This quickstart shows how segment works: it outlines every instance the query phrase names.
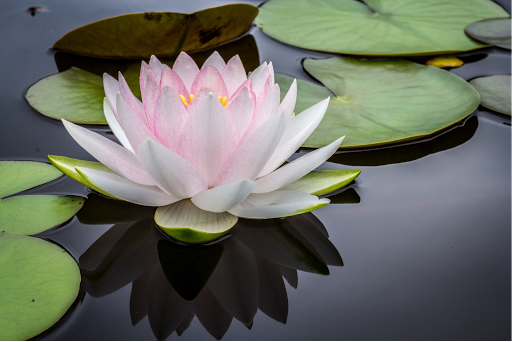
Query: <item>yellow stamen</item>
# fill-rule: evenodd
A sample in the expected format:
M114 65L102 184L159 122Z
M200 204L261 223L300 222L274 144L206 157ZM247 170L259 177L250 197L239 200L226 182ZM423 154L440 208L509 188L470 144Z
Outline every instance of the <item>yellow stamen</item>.
M192 101L195 96L192 94L190 94L189 96L189 100L187 103L187 100L184 95L179 95L183 103L187 106L189 106L189 105ZM226 103L227 99L227 97L223 97L219 96L218 98L223 106L225 107L229 102Z
M194 97L193 93L192 95L191 93L189 96L189 105L191 103Z
M221 103L225 108L226 105L227 97L222 97L220 96L218 97Z
M181 100L182 100L182 101L186 106L190 106L189 105L186 100L186 99L183 95L179 95Z

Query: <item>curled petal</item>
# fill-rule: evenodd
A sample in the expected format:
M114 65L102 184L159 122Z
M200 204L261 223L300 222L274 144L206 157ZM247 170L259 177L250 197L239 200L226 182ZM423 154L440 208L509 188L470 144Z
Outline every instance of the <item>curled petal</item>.
M230 213L239 217L257 219L264 219L291 216L311 211L327 205L330 201L326 198L320 199L316 196L296 191L275 191L273 192L258 194L251 194L242 202L228 211Z
M256 193L265 193L277 190L301 178L326 161L337 150L344 138L342 137L330 144L307 154L285 165L264 177L257 180L257 185L253 192Z
M116 174L81 167L77 167L76 170L82 177L95 186L116 197L117 198L133 203L146 206L164 206L178 201L181 199L169 195L165 193L157 187L138 184Z
M235 54L228 62L225 68L221 73L226 85L228 92L230 96L237 90L240 85L244 83L247 79L247 75L243 65L239 56Z
M189 198L202 191L207 189L207 185L202 175L186 160L176 153L157 142L150 139L145 139L140 145L138 149L139 157L146 170L158 186L166 192L176 197L183 198Z
M199 193L190 199L198 207L204 210L218 213L227 211L244 200L249 195L256 185L256 182L246 179L242 179L237 181L209 189Z
M147 175L135 154L126 149L114 142L96 133L62 119L64 126L77 143L95 158L113 171L123 176L136 183L147 185L154 185L153 180Z
M216 68L219 72L220 73L222 73L226 66L226 64L224 60L217 51L214 51L207 59L203 64L201 69L203 69L207 66L212 66Z
M193 59L189 55L182 51L175 61L172 69L178 74L187 88L189 94L191 91L192 85L195 79L197 74L199 73L199 69Z

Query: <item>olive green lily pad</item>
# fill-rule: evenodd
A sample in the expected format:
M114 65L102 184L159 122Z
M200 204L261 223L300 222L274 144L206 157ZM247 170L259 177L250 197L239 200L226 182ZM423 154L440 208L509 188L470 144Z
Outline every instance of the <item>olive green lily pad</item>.
M511 18L495 18L493 19L488 19L469 24L465 29L466 33L473 38L487 44L490 44L511 50Z
M461 52L486 46L471 39L464 32L464 28L471 23L482 19L510 17L505 10L491 0L464 0L463 2L455 0L366 0L362 2L351 0L270 0L261 7L256 23L263 32L282 42L303 48L330 52L363 55L386 55L391 56L437 54L444 52Z
M235 38L247 31L258 13L258 7L246 4L230 4L206 9L189 14L166 12L138 13L128 14L97 21L71 31L57 41L53 47L60 50L81 55L104 58L125 59L135 59L148 58L152 55L161 56L176 56L182 51L196 51L209 48Z
M302 80L297 81L298 92L295 112L299 113L309 107L330 96L331 98L326 114L318 127L304 143L304 147L323 147L345 134L344 144L339 149L378 146L422 138L439 131L461 120L473 112L478 106L480 101L478 93L466 81L451 73L435 67L422 65L399 59L367 60L345 57L339 57L321 60L305 59L304 68L314 77L323 83L325 87ZM294 79L283 75L276 75L276 81L280 86L282 99Z
M426 65L434 66L440 68L452 68L461 66L465 63L463 61L456 57L444 56L439 56L441 57L437 57L427 60Z
M493 75L491 76L479 77L470 81L470 84L480 93L482 106L501 113L511 115L511 75Z
M0 199L14 194L23 191L59 178L62 174L61 172L51 165L45 163L30 161L0 161Z
M361 172L361 170L322 170L320 171L315 171L311 172L305 176L281 189L279 190L286 190L299 191L319 196L336 190L351 183Z
M66 312L73 303L78 294L80 282L80 272L74 259L64 250L56 245L37 238L0 233L0 340L27 340L45 331L57 322Z
M62 118L75 123L84 124L107 124L106 120L103 113L103 100L104 95L103 82L101 77L77 68L72 68L66 71L46 77L36 83L29 88L26 95L27 100L31 106L42 114L51 118L59 120Z
M85 199L77 196L41 195L24 195L5 198L16 193L46 183L59 177L63 174L51 165L39 162L21 161L0 161L0 197L0 222L0 231L20 235L33 235L52 228L65 222L75 215L82 206Z

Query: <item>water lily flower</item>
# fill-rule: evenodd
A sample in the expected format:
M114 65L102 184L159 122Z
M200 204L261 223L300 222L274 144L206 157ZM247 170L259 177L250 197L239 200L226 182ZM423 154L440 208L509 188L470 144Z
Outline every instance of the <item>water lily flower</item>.
M51 162L73 178L108 196L145 206L156 206L155 221L167 233L180 240L197 243L213 239L225 234L237 221L237 217L261 219L289 216L307 212L327 205L330 201L302 191L294 184L324 162L337 150L343 138L283 165L320 123L329 103L329 98L293 116L297 90L295 80L281 102L280 87L275 83L272 63L263 63L248 76L238 55L233 57L227 62L216 52L209 57L200 69L189 55L182 51L172 68L161 63L154 55L148 63L142 62L140 77L141 101L134 96L122 74L118 74L118 80L105 73L103 78L106 97L103 104L105 116L109 126L121 145L73 123L62 120L71 137L103 165L49 156Z

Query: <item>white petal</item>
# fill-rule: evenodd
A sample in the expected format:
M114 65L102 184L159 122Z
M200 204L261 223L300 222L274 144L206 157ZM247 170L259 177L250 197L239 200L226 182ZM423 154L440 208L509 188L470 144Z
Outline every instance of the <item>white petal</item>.
M273 86L274 82L274 73L273 66L272 62L269 62L267 66L262 71L258 78L256 79L253 78L253 90L257 95L264 86L267 81L268 77L270 77L271 81L270 81Z
M226 66L226 64L224 60L217 51L214 51L206 60L202 66L201 69L202 69L209 65L213 66L220 72L218 73L222 73Z
M226 107L227 113L232 123L233 129L236 136L236 141L238 142L245 132L251 122L254 114L255 104L255 98L254 93L250 91L247 87L243 87L237 94L230 102Z
M209 187L213 186L216 178L225 161L234 150L236 146L235 139L230 121L228 117L225 109L214 93L210 93L201 99L191 114L188 120L183 127L179 145L179 154L189 161L205 178Z
M246 139L238 147L228 158L215 182L215 186L226 184L244 178L254 180L266 163L272 154L281 138L285 128L286 120L283 113L271 117L268 121L264 123Z
M193 59L189 55L182 51L177 58L174 64L172 69L178 74L187 88L189 93L192 87L193 82L196 76L199 72L199 69Z
M295 78L279 107L278 112L284 111L282 112L284 112L287 119L290 119L293 112L294 106L295 108L297 93L297 87L296 80Z
M256 185L256 182L246 179L242 179L237 181L209 189L199 193L190 199L199 208L207 211L216 212L222 212L227 211L244 200L249 195Z
M329 98L328 98L312 106L289 120L282 138L273 155L258 177L264 176L271 172L281 165L299 148L320 123L324 115L329 103Z
M117 117L117 113L115 105L116 105L116 100L117 92L119 92L119 82L114 78L105 72L103 75L103 82L105 94L110 106Z
M267 62L264 62L259 66L250 74L248 78L252 79L253 83L257 81L260 76L265 68L267 67Z
M153 181L145 171L137 158L135 154L116 143L96 133L62 119L63 124L69 133L77 142L84 149L100 162L115 172L139 184L154 185Z
M162 71L164 67L161 62L160 62L156 56L152 55L150 58L149 65L155 74L156 77L158 82L160 82Z
M257 185L253 192L256 193L264 193L273 191L281 188L301 178L326 161L337 150L344 138L343 137L326 146L309 153L285 165L264 177L257 180Z
M291 216L311 211L329 204L330 200L325 198L320 200L317 196L294 191L274 191L274 192L259 194L251 194L242 202L228 211L230 213L239 217L247 218L260 219L275 218L280 217Z
M189 162L179 155L157 142L150 139L145 139L139 146L138 151L139 157L142 163L155 182L161 189L174 196L182 198L189 198L202 191L207 189L207 185L202 175Z
M224 79L230 98L238 88L242 84L247 80L247 75L242 62L239 56L235 54L228 62L225 69L223 70L221 74Z
M156 136L160 142L174 151L177 151L180 133L184 124L188 118L188 113L179 96L167 86L164 86L156 102L155 109L155 118L154 131Z
M116 137L123 146L130 151L134 152L126 136L111 108L108 101L105 96L103 103L104 114L108 124L110 128Z
M104 172L87 168L76 167L78 173L88 181L106 192L126 201L137 204L147 206L164 206L179 201L180 198L173 197L165 193L155 186L149 186L138 184L118 175L107 172Z

